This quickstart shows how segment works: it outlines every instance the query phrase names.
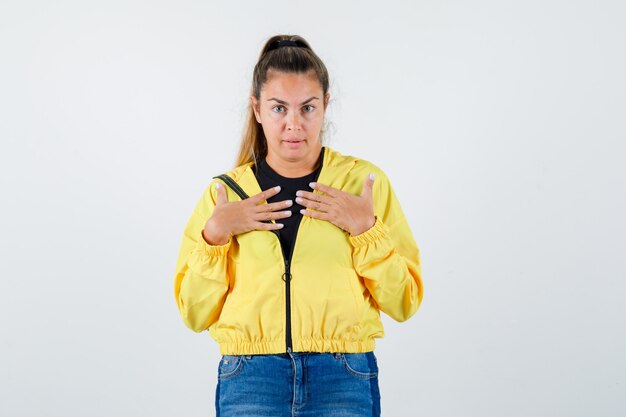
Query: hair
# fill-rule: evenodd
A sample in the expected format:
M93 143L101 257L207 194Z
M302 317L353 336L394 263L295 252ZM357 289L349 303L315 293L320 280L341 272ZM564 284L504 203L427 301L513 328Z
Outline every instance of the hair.
M323 97L325 98L329 88L329 76L326 67L322 61L315 53L308 42L300 36L294 35L275 35L268 39L263 47L258 60L254 68L250 95L254 95L258 101L263 86L268 80L268 72L273 71L287 73L303 74L313 70L323 90ZM257 158L264 158L267 154L267 142L261 124L256 120L252 103L248 103L248 109L239 151L236 161L236 167L253 161L256 165ZM298 46L284 46L276 47L275 42L285 40L295 41ZM325 128L321 128L320 141L324 141Z

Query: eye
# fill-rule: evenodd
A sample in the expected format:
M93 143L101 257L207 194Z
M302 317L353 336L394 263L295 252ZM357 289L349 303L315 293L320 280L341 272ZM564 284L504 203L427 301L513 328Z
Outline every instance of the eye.
M304 109L310 108L310 110L306 110L304 111L308 113L311 112L315 109L315 107L311 105L307 105L303 107L305 108Z
M284 112L284 106L280 105L275 105L277 106L272 107L272 110L275 112L279 113ZM282 109L278 111L276 109Z

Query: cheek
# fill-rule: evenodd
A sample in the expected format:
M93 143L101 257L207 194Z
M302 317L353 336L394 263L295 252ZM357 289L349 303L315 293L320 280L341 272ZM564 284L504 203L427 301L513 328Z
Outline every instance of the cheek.
M284 123L284 118L282 114L278 114L273 112L266 112L263 119L264 121L264 126L268 127L267 128L267 129L276 130L281 128L281 127Z
M282 129L281 126L281 121L269 120L266 119L262 126L266 137L271 140L271 139L275 139L280 133Z
M306 120L306 125L310 128L316 128L320 127L323 123L323 117L318 116L316 115L317 116L313 116Z

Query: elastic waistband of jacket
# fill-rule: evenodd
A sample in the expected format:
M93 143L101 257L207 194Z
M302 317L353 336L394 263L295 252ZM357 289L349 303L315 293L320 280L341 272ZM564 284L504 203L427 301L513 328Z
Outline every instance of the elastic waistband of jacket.
M356 341L352 341L325 339L308 339L293 339L293 352L321 352L334 353L338 352L345 353L363 353L375 350L375 340ZM267 354L275 354L286 353L284 341L264 342L255 342L240 341L236 342L224 342L220 343L220 353L223 355L244 355Z

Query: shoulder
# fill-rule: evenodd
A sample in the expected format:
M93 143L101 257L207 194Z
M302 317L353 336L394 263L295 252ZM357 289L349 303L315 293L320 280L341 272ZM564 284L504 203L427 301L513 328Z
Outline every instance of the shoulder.
M350 176L360 177L360 176L364 177L370 174L374 174L376 179L388 181L387 175L385 173L378 165L366 159L357 156L349 155L345 155L331 148L327 148L328 152L328 165L334 167L338 168Z
M243 175L248 169L252 164L252 162L238 166L228 171L220 173L216 173L209 181L209 183L205 186L203 194L203 199L215 203L217 196L216 184L219 183L225 185L227 185L225 181L219 178L222 175L226 175L238 184ZM228 193L233 191L228 187L226 187Z
M216 174L213 178L214 182L215 181L217 177L224 174L231 178L232 179L237 182L251 165L254 163L250 162L245 164L244 164L234 168L232 170L225 172Z
M245 164L238 166L228 171L220 173L216 173L211 179L207 187L206 188L207 190L215 188L215 184L219 182L223 184L226 182L219 177L224 175L228 177L238 183L244 174L253 163L250 162Z

